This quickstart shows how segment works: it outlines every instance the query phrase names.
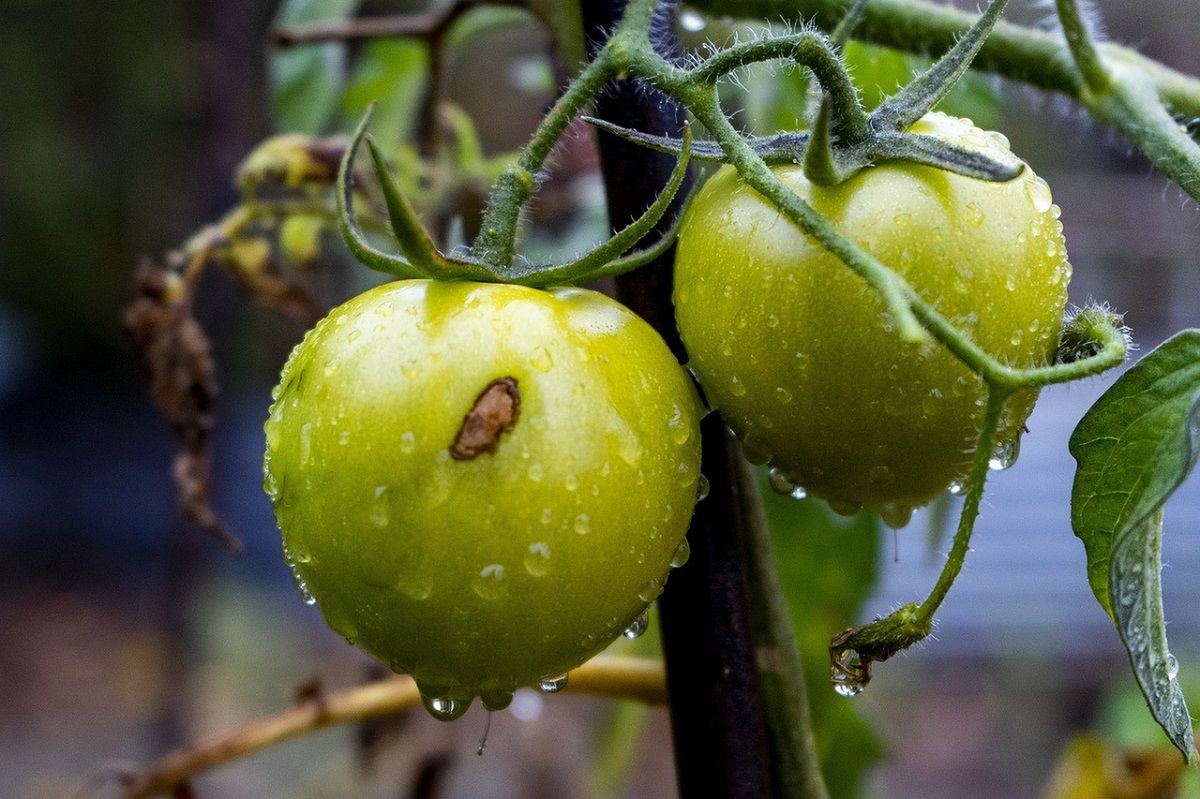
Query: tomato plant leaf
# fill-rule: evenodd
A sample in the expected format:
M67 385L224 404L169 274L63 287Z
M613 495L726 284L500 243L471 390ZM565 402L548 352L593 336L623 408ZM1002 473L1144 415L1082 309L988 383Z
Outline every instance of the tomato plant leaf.
M337 107L344 79L346 47L342 42L305 45L274 51L270 60L271 103L277 131L307 133L317 135L325 133ZM307 23L350 18L357 10L362 0L284 0L275 16L275 27L284 27Z
M1154 716L1186 758L1194 758L1192 723L1175 675L1174 658L1168 653L1161 597L1161 558L1162 506L1195 466L1200 448L1200 330L1186 330L1171 338L1122 375L1085 415L1070 438L1070 450L1078 464L1072 492L1072 525L1086 549L1089 581L1099 602L1112 618L1129 653L1135 675Z

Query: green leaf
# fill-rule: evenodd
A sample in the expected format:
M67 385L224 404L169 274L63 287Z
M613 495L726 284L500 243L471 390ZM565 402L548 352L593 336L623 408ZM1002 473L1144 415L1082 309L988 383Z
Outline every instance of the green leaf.
M851 799L861 795L861 780L867 769L883 755L882 745L869 724L859 714L851 701L837 695L830 684L828 645L832 636L859 621L859 611L877 579L881 529L876 517L863 513L847 520L835 514L820 500L795 501L764 488L764 501L780 580L786 595L805 669L814 727L824 776L832 799Z
M1134 673L1155 718L1187 759L1195 758L1191 719L1174 673L1174 660L1167 648L1161 596L1161 558L1162 506L1195 466L1200 448L1200 330L1187 330L1175 335L1120 377L1086 414L1070 438L1070 451L1078 463L1072 494L1072 524L1076 535L1083 541L1087 554L1089 583L1102 607L1111 615L1128 651Z
M271 102L277 131L320 135L326 132L336 110L344 78L346 47L341 43L332 42L297 46L273 51L270 61ZM275 19L274 26L281 27L321 21L329 21L350 18L357 10L362 0L283 0Z
M369 42L363 48L341 98L341 128L351 130L372 102L377 103L373 116L372 133L389 152L408 138L414 131L428 74L428 57L426 45L415 39L383 39Z

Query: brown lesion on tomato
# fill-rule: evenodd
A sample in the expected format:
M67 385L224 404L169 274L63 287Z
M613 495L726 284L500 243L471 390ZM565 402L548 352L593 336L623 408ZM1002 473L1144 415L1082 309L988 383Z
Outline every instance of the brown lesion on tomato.
M495 452L498 447L501 435L513 429L519 417L521 399L517 379L512 377L503 377L492 381L483 389L464 418L449 451L455 460L471 460L483 453Z

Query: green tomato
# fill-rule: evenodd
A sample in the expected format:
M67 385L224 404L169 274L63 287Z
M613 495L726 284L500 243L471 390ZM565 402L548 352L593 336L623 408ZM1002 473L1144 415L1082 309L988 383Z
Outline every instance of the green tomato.
M596 292L571 288L550 290L456 282L404 281L384 285L342 304L310 332L285 364L266 426L265 480L295 575L335 631L416 680L431 712L447 720L463 713L477 694L491 709L505 706L519 685L545 682L549 691L558 677L597 653L638 620L686 549L685 534L699 487L699 402L689 378L654 330L624 307Z
M678 326L690 359L709 400L742 438L747 457L773 466L776 488L823 497L844 514L866 505L899 527L912 510L967 475L986 396L985 384L942 347L902 343L879 296L835 256L796 227L725 167L710 179L693 202L679 236L674 297ZM1002 183L980 181L909 162L871 167L839 185L827 187L810 184L799 167L776 167L775 175L855 242L902 275L923 298L991 355L1014 366L1029 367L1052 363L1060 332L1070 271L1056 207L1046 184L1027 167L1016 179ZM912 128L1003 158L1009 149L1004 136L976 129L969 121L933 113ZM1008 398L998 437L998 461L1010 462L1037 394L1030 389Z

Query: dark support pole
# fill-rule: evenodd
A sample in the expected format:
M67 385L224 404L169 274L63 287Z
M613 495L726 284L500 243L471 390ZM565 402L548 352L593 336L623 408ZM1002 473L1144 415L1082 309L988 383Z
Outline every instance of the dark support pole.
M680 795L685 799L709 797L760 799L771 795L767 741L750 630L745 571L741 557L739 505L731 458L737 457L716 413L703 421L703 470L711 485L709 497L699 504L688 535L692 554L687 565L673 573L659 602ZM610 224L618 229L642 213L665 184L674 159L601 133L599 142ZM676 332L671 296L671 253L661 261L617 279L616 297L649 321L682 359L683 349ZM623 81L596 101L595 115L605 120L647 132L679 134L686 115L674 102ZM582 0L584 28L591 45L604 40L624 10L625 0ZM670 213L659 226L669 223Z

